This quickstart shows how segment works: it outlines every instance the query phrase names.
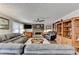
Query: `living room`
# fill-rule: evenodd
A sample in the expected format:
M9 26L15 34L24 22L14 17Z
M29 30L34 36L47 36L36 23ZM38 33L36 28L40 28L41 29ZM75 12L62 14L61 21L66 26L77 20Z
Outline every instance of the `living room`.
M69 3L0 3L0 54L3 55L78 55L79 53L79 29L78 31L79 27L79 4L77 3L71 3L73 4Z

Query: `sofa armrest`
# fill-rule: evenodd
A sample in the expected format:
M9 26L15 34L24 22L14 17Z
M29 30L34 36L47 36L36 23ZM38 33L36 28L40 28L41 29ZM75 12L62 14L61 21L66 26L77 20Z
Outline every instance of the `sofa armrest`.
M0 54L21 54L23 51L24 45L22 44L17 43L19 44L16 43L0 43Z

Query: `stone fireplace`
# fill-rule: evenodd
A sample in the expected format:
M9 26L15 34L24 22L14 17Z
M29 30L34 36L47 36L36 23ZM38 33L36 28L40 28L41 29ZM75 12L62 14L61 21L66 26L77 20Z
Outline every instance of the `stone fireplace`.
M39 36L39 38L42 34L44 30L44 24L33 24L33 37L35 37Z

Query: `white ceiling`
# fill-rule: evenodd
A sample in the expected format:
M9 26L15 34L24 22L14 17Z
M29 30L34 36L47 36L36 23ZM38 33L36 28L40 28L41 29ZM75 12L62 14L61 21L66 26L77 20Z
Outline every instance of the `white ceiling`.
M59 18L60 18L78 9L79 9L79 4L75 3L77 4L70 3L72 4L62 3L64 4L60 4L56 3L58 4L54 3L8 3L4 4L0 4L0 13L2 13L13 18L14 18L19 21L28 23L32 23L33 21L33 19L40 18L47 18L44 20L47 20L43 23L53 23L53 21L58 19Z

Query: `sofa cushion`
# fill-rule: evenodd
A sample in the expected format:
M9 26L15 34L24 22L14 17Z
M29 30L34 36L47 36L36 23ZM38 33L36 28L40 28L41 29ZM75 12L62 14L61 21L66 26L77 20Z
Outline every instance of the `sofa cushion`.
M16 36L20 36L22 34L18 33L15 33Z
M24 51L23 50L24 45L22 44L18 44L20 43L16 44L18 43L0 43L0 54L20 54Z
M12 38L17 37L16 33L8 33L10 34L6 34L7 39L11 39Z
M34 51L30 51L24 50L24 55L75 55L75 52L72 50L42 50Z
M7 39L11 39L12 38L12 34L6 34Z
M67 45L55 44L29 44L28 46L27 44L24 50L24 54L35 55L33 54L38 55L57 55L55 54L61 55L65 54L66 55L71 55L75 54L75 50L74 49L71 45Z
M3 42L1 41L7 40L6 36L2 34L0 36L0 42Z
M16 37L16 33L11 33L11 36L12 38Z
M14 41L22 37L20 36L16 36L18 37L15 37L11 39L4 41L2 42L5 43L6 43Z
M13 38L2 42L5 43L11 42L15 40L16 40L16 36L15 38Z
M17 39L11 42L16 43L24 43L28 40L27 39L26 37L22 37L18 39Z
M56 50L57 50L70 49L74 49L71 45L67 45L55 44L30 44L26 46L26 48L28 51L32 51L41 50L53 50L51 49Z
M0 41L1 43L2 39L0 36Z

